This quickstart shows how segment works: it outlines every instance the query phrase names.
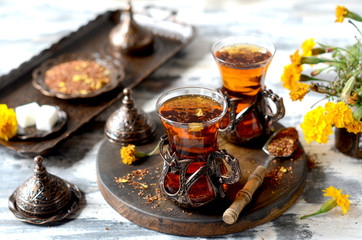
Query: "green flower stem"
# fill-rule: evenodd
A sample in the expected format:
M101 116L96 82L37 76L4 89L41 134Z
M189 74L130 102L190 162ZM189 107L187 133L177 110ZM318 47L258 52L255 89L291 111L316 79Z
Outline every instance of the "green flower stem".
M299 81L303 82L312 81L318 81L325 82L329 82L328 80L322 79L311 77L307 75L303 74L301 74L300 79Z
M317 212L307 215L302 216L300 219L302 219L302 220L308 217L314 216L320 214L324 212L320 209L320 210L317 211Z
M358 27L350 20L348 22L354 26L360 34L361 36L362 34Z
M351 52L344 48L340 47L334 47L329 45L321 44L323 43L319 43L317 44L321 46L321 48L316 48L312 49L312 54L313 56L326 53L326 52L339 51L343 51L348 53L351 54Z
M148 156L149 155L143 152L136 151L135 156L136 159L140 159Z
M138 160L139 159L152 156L158 149L159 147L160 141L159 141L153 150L149 153L145 153L140 151L136 151L135 156Z
M352 54L350 51L344 48L340 47L333 47L333 51L343 51L349 54Z
M345 64L345 62L343 61L334 60L321 58L316 57L312 56L310 57L302 57L301 62L303 64L310 64L327 63L336 63Z
M333 198L331 198L325 202L317 212L307 215L302 216L300 219L304 219L308 217L317 215L323 213L325 213L329 211L334 208L337 204L335 199Z
M311 107L312 108L313 108L319 103L324 100L328 99L328 97L325 97L321 99L314 103Z
M149 153L148 152L148 156L150 156L154 154L155 152L156 154L156 152L159 148L160 141L159 141L153 150Z

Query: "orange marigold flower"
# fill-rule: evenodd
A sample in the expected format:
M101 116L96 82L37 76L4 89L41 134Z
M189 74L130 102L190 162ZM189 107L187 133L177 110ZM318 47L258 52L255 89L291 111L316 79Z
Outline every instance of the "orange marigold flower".
M303 131L306 140L308 144L313 141L315 141L319 143L326 143L328 140L328 135L334 134L333 133L331 121L332 120L327 117L326 116L326 112L324 108L320 106L315 109L311 111L310 111L305 115L303 123L300 125Z
M325 202L324 203L317 212L311 213L313 214L306 215L300 218L302 219L313 216L330 211L332 209L336 206L340 206L342 208L343 214L346 214L349 209L349 204L350 206L349 198L348 200L349 194L345 195L341 193L342 189L340 190L337 189L332 186L329 187L324 190L323 191L325 196L331 197L330 199Z
M125 146L121 148L120 153L121 153L122 161L125 164L132 164L135 160L136 162L136 158L135 156L136 152L135 145L133 145L129 144L129 145L125 147Z
M10 108L8 108L6 104L0 104L0 139L7 141L11 138L15 136L17 131L17 122L16 115L14 109Z
M299 53L299 49L297 49L293 55L290 55L290 58L292 62L292 64L297 65L301 65L301 62L302 58L300 54Z
M315 47L316 43L315 43L313 38L309 39L308 39L304 41L301 47L302 47L303 51L302 56L307 56L305 57L312 56L312 49Z
M292 100L294 101L298 100L302 101L302 100L306 94L310 91L310 86L308 84L300 82L298 82L292 89L289 94Z
M345 195L341 193L342 189L339 190L335 188L332 186L328 187L330 188L325 188L327 189L322 191L325 192L324 196L330 197L334 199L336 202L336 204L342 208L343 214L346 214L349 209L349 205L350 205L348 197L349 197L349 194Z
M349 97L351 98L347 99L347 103L350 105L355 105L357 100L358 100L359 97L357 92L351 96Z
M335 127L340 128L344 128L351 120L352 122L352 110L343 102L339 102L336 104L332 102L329 102L325 104L325 108L328 113L327 114L328 118L329 118L333 121L331 122Z
M300 79L301 74L302 70L302 66L300 64L299 66L292 64L285 66L284 69L283 75L281 76L281 80L283 83L283 87L284 87L289 90L291 90L297 83Z
M343 22L346 15L347 15L348 11L348 9L343 6L341 6L337 5L336 10L336 18L335 22Z
M147 153L140 151L136 151L136 146L131 144L130 144L127 146L123 146L120 151L121 155L122 161L124 164L129 164L129 165L136 161L136 160L141 159L152 156L159 148L160 140L157 145L155 147L151 152Z
M353 133L358 134L356 133L362 132L362 122L358 121L353 118L352 111L349 107L345 102L339 102L336 104L332 102L328 102L325 106L325 110L327 111L327 118L331 119L331 124L338 128L346 128L347 131Z
M362 132L362 122L354 120L352 116L351 115L350 121L347 123L345 125L346 130L349 132L356 134L360 132Z

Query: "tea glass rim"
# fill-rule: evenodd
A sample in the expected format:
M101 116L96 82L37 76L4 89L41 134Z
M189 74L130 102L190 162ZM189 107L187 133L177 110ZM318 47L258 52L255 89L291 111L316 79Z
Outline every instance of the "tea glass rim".
M268 63L274 57L276 50L274 43L270 41L267 37L263 36L253 35L238 35L236 36L230 36L222 38L218 40L212 45L211 50L213 57L218 60L217 61L221 62L230 66L235 66L235 68L241 69L246 68L250 68L252 65L254 69L255 68ZM241 65L237 63L232 63L221 59L215 56L215 52L221 48L226 46L230 46L237 45L239 44L245 44L262 47L268 50L271 54L271 56L267 59L263 61L258 62L249 64Z
M207 96L216 101L222 104L223 109L222 113L215 117L209 120L201 122L197 122L197 124L202 124L203 126L207 126L214 125L222 119L226 113L228 109L228 104L226 99L223 94L222 94L216 90L208 88L202 87L183 87L179 88L172 89L162 94L158 99L156 103L156 108L158 116L164 121L172 125L185 128L188 128L190 123L184 123L176 121L171 120L166 118L160 114L159 110L166 101L178 96L193 95L200 95ZM222 102L219 101L211 95L214 94L218 96ZM207 91L210 95L205 95ZM177 92L183 93L178 95Z

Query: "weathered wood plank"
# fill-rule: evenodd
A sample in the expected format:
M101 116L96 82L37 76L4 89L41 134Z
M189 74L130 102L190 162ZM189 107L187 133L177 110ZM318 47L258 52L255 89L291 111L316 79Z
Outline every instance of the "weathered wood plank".
M286 108L286 115L280 122L286 126L295 126L300 132L300 139L306 153L315 161L316 166L308 170L306 184L302 195L292 207L275 220L242 232L213 238L220 239L360 239L362 235L361 225L362 219L362 208L360 202L362 195L362 161L347 157L335 150L333 135L327 144L305 143L299 125L302 121L305 113L320 99L321 95L313 95L300 102L291 102L287 92L282 86L280 79L284 66L289 63L289 55L295 51L305 39L313 37L317 42L332 43L339 46L354 42L355 29L347 23L340 24L334 23L335 1L321 1L307 2L299 0L251 1L176 1L156 1L140 0L133 3L136 9L150 3L175 8L179 11L179 19L198 27L198 37L186 48L134 89L133 95L136 104L148 112L154 111L157 98L165 91L176 87L187 86L204 86L217 89L220 85L220 77L210 51L212 43L221 37L231 35L265 33L276 44L277 52L269 68L266 80L266 86L283 97ZM102 114L61 143L49 154L45 156L44 163L49 172L61 177L77 185L86 195L79 212L63 222L50 226L35 226L17 221L7 207L7 199L15 189L33 173L33 159L21 157L1 145L0 150L0 239L172 239L194 239L160 233L144 228L132 223L113 210L103 198L98 189L95 164L98 151L104 138L103 129L107 117L120 106L118 101ZM96 1L64 1L58 2L40 1L29 3L25 1L0 1L0 24L2 28L0 36L0 74L4 74L49 46L63 36L77 28L104 11L119 8L120 2L112 0ZM323 196L322 190L332 185L350 195L351 206L345 217L337 207L328 213L304 220L298 219L303 215L316 211L327 198ZM348 0L342 3L355 12L362 14L362 6L359 0Z

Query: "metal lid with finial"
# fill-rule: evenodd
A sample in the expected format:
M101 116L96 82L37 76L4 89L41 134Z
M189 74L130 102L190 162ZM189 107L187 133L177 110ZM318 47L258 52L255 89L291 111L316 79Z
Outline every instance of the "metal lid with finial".
M133 100L131 96L131 89L125 88L123 91L124 96L122 100L122 106L112 114L110 116L107 120L105 127L105 135L111 142L123 144L141 144L149 142L153 140L155 136L155 124L145 112L139 109L135 108Z
M52 174L48 173L43 163L43 158L37 155L34 159L35 165L33 175L21 185L20 185L9 199L9 208L19 220L37 224L53 221L57 221L64 218L78 208L81 197L81 192L76 186Z
M146 55L151 53L153 49L154 36L152 32L140 25L134 20L133 16L133 12L130 0L127 1L127 6L121 17L122 17L122 21L116 26L112 29L109 35L109 39L112 50L117 51L123 52L130 55Z

